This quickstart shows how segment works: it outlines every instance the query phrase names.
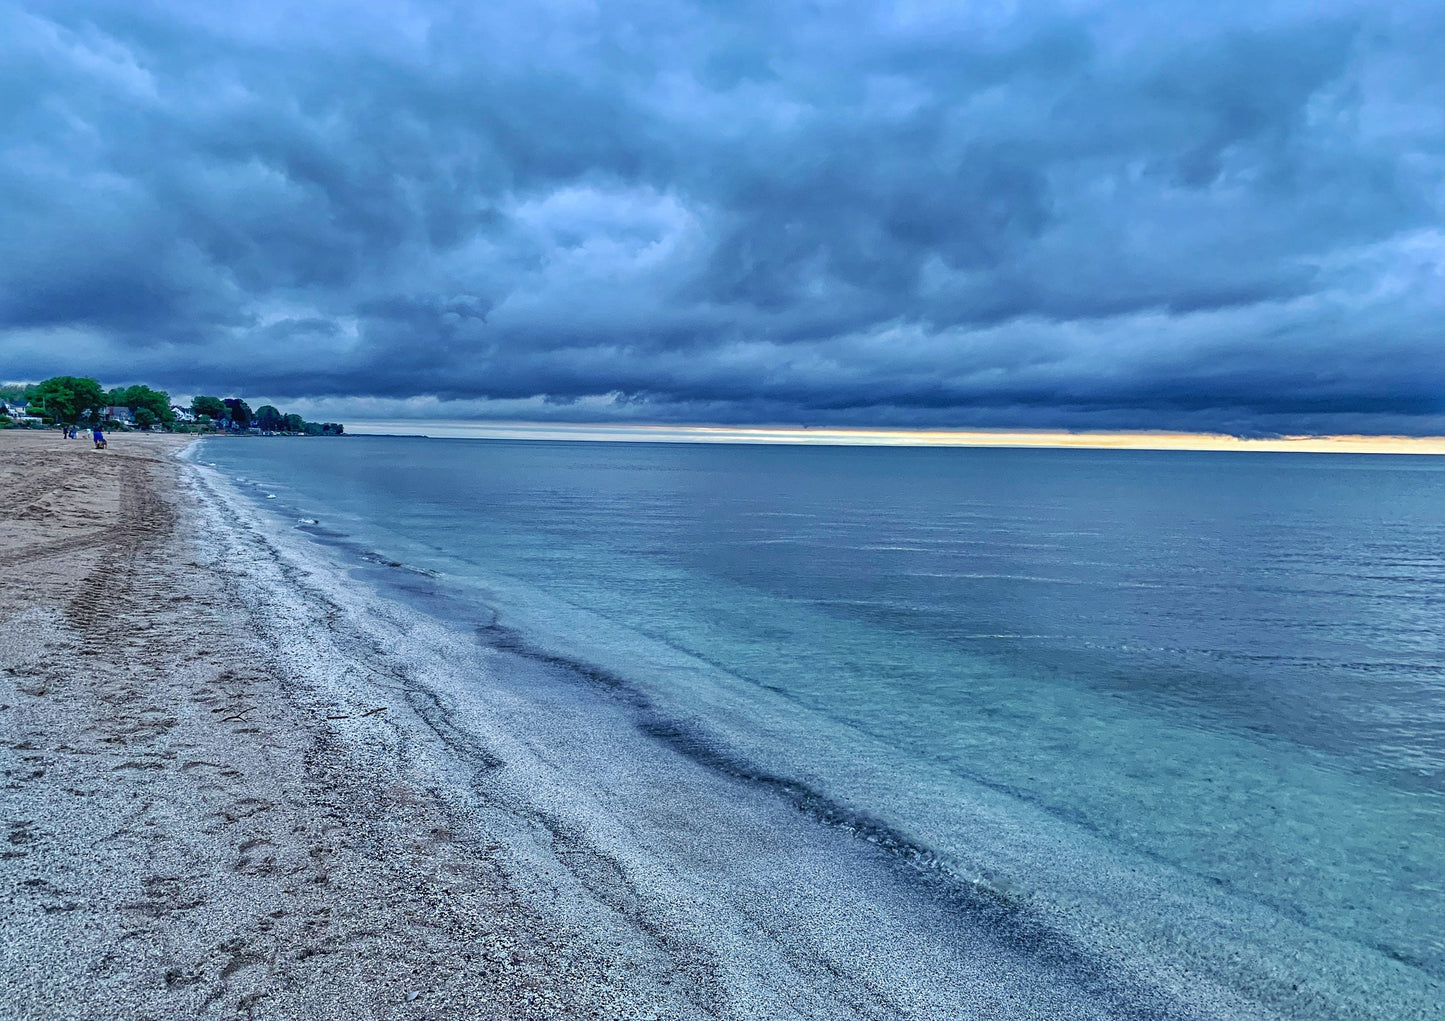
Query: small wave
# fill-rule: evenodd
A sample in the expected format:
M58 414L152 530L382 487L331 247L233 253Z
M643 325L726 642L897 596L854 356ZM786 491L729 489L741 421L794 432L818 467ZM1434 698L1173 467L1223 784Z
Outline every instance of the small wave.
M376 551L359 549L356 554L363 560L368 562L418 575L435 578L440 576L437 571L393 559Z

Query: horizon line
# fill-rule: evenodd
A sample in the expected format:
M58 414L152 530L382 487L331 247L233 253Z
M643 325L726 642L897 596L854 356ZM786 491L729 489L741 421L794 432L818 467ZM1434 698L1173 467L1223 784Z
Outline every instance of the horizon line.
M1364 434L1297 435L1263 438L1241 437L1230 434L1157 430L1066 431L1062 430L969 430L799 426L673 425L633 423L564 423L430 419L362 419L347 424L349 434L458 438L608 442L643 442L843 446L1049 448L1337 453L1445 455L1445 436L1420 437Z

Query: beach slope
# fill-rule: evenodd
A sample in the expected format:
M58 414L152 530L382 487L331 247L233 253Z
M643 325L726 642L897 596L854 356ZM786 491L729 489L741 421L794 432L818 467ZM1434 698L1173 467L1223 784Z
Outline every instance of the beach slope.
M178 438L121 434L105 452L51 433L0 431L0 491L9 503L0 523L0 1001L17 1018L254 1016L321 1017L617 1017L686 1015L686 996L615 972L616 962L574 942L523 902L483 842L458 840L444 806L377 755L362 765L347 727L364 727L366 707L328 705L253 625L265 606L237 595L238 580L177 463Z

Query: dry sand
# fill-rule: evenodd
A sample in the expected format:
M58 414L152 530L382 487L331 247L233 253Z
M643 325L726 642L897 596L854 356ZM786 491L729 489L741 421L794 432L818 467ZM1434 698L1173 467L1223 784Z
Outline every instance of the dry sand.
M384 757L363 762L337 728L360 727L362 706L327 706L295 662L263 639L219 544L203 541L211 528L173 459L181 438L118 434L106 452L50 432L0 431L0 858L0 1016L10 1018L351 1017L696 1017L701 994L684 975L646 982L606 948L580 942L523 900L485 839L460 839L444 805Z

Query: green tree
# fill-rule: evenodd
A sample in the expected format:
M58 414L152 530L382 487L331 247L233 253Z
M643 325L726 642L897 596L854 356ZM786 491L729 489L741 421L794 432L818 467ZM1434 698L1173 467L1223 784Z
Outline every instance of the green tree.
M55 423L66 424L78 424L83 417L92 421L98 419L99 411L106 403L106 395L96 380L82 377L58 376L43 381L30 390L30 400L44 417Z
M263 431L272 432L281 431L285 425L285 416L275 407L268 404L257 409L255 415L255 422Z
M297 434L303 434L305 431L306 424L303 418L298 414L287 414L285 417L285 427L286 431Z
M235 398L229 398L223 400L228 416L237 428L246 429L251 423L253 416L252 410L243 399Z
M135 385L112 390L109 395L110 404L127 407L135 414L139 423L139 411L146 410L153 418L152 425L156 422L169 424L174 417L170 407L170 398L168 392L155 390L145 385Z
M149 429L162 420L149 407L143 406L134 409L134 417L136 425L142 429Z
M220 398L213 396L194 396L191 403L191 412L198 418L205 417L216 421L226 416L226 406Z

